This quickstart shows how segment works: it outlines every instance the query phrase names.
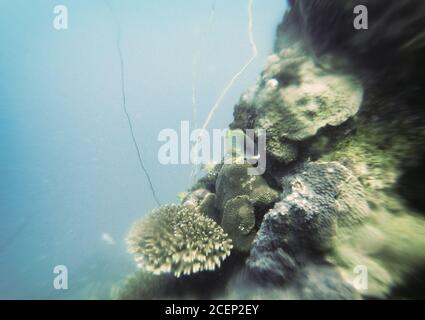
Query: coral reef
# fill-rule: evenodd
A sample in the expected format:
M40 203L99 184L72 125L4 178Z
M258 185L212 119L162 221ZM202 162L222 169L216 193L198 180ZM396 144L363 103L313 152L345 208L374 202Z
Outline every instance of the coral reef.
M232 242L223 231L221 227L212 220L196 210L185 207L171 205L157 208L141 221L135 223L130 232L128 238L129 251L134 254L140 268L155 274L172 273L177 277L205 270L213 270L220 266L221 262L229 255L232 248Z
M234 110L234 120L229 126L235 134L243 135L246 129L265 129L267 136L267 169L263 176L248 175L250 166L237 149L227 150L228 155L237 156L241 162L214 164L183 198L181 206L163 207L134 227L130 234L131 247L136 254L142 255L148 271L167 274L143 276L128 281L121 289L121 298L148 298L187 297L188 288L204 287L201 270L213 268L214 283L220 283L220 290L209 293L208 298L331 299L396 298L417 298L425 296L425 282L420 280L425 273L425 207L423 199L423 175L425 159L425 99L423 94L425 81L425 52L422 23L425 19L425 3L413 0L394 2L379 0L363 0L374 20L367 31L353 29L353 11L356 1L314 0L289 0L290 7L277 31L274 54L270 56L257 83L243 94ZM367 272L367 285L359 288L356 278L359 267ZM192 297L205 297L205 290L190 293ZM150 293L141 288L146 284L146 288L162 284ZM178 279L172 275L188 274ZM219 263L230 254L221 267Z

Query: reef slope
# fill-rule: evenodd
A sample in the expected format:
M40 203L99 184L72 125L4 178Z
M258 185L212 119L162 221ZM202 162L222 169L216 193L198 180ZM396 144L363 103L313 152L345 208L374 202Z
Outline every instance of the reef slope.
M356 30L353 26L355 1L307 0L291 0L289 9L277 30L275 52L269 57L257 82L243 94L234 111L234 121L229 125L232 130L265 129L267 134L267 170L263 176L251 177L246 174L247 164L217 165L195 184L181 202L181 206L204 214L219 235L228 248L232 242L232 253L222 264L214 262L214 270L198 272L177 278L169 274L152 275L142 270L129 278L115 293L116 297L128 299L179 298L214 298L341 299L384 298L425 298L425 203L424 199L425 157L425 36L425 2L412 0L401 1L373 0L362 1L369 13L369 30ZM185 260L186 270L198 270ZM217 242L216 251L223 245Z

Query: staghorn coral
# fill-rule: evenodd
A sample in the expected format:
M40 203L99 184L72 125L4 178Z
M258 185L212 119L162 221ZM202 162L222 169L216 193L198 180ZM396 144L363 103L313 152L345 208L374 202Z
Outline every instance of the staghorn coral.
M220 266L221 262L229 256L232 248L232 243L221 227L212 220L195 209L189 208L183 206L167 205L154 210L146 217L134 224L130 231L128 238L129 251L135 255L135 259L138 263L138 267L155 274L172 273L177 277L207 270L213 270Z

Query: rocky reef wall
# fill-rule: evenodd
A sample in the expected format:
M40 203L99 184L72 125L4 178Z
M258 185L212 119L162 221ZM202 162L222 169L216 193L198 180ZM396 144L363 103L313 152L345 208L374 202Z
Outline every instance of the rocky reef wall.
M417 0L396 1L380 0L361 1L369 10L369 30L356 30L353 26L353 10L358 1L316 0L291 0L289 9L277 30L275 52L269 57L257 82L242 95L234 110L234 120L229 127L234 130L265 129L267 134L267 170L263 176L248 176L248 163L216 165L188 191L177 209L197 218L188 220L183 231L179 229L179 241L186 238L186 243L167 249L168 258L160 256L168 265L158 265L150 269L170 271L155 275L142 270L130 277L115 293L118 298L145 299L174 297L183 298L359 299L368 298L423 298L425 294L425 203L423 199L425 171L425 28L425 2ZM168 224L150 218L149 229L167 230L166 240L154 237L165 232L150 231L149 251L161 256L164 243L174 243L175 219L169 219ZM184 264L185 275L178 278L173 275L172 257L176 259L176 265ZM359 270L367 273L366 287L358 287ZM133 248L147 243L132 241ZM147 223L142 220L140 230L146 230ZM202 228L195 224L202 220ZM181 254L182 247L188 254Z

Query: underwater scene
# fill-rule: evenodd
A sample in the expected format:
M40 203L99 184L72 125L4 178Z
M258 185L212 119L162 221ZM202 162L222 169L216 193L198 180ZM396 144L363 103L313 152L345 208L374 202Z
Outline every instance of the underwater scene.
M421 0L172 0L0 0L0 300L160 300L164 299L253 300L322 300L425 299L425 2Z

